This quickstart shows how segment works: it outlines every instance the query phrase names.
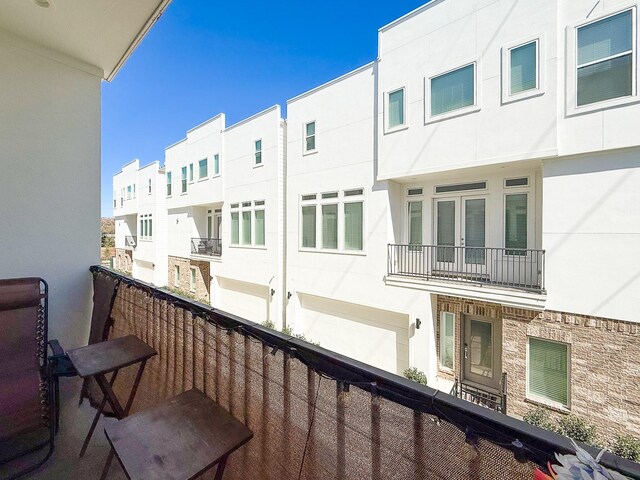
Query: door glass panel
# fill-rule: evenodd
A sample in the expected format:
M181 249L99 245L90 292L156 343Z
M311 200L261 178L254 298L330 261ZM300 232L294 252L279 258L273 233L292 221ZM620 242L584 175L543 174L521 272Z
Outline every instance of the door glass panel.
M207 237L208 239L212 238L212 218L213 217L209 216L207 218Z
M489 378L493 378L493 347L492 343L493 331L493 325L489 322L475 320L471 320L470 323L469 353L468 357L470 373Z
M465 203L465 264L485 264L485 199L467 199Z
M455 246L455 201L441 201L437 203L437 262L454 262L454 248L442 248L442 246Z
M409 214L409 245L422 245L422 201L417 201L415 202L409 202L408 206Z

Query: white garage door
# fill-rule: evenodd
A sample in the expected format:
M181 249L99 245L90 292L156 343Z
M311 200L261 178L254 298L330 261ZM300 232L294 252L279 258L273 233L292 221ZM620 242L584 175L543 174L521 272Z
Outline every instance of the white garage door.
M132 273L134 277L145 282L153 283L154 279L154 271L153 264L149 262L139 260L135 260L134 263Z
M245 282L223 277L218 277L218 282L217 303L216 307L220 309L239 316L254 322L261 323L267 320L269 316L269 305L268 286Z
M408 315L330 299L316 296L298 293L301 304L302 330L307 338L319 343L325 348L391 372L401 374L409 365L409 344L408 335L409 319Z

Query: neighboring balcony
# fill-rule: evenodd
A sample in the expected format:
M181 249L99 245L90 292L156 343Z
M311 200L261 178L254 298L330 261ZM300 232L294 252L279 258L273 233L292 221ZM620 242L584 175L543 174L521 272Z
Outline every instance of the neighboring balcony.
M125 247L131 248L132 249L136 248L137 244L137 236L125 236Z
M545 293L544 272L545 251L533 249L512 249L500 248L430 245L412 245L390 244L388 248L388 276L412 277L422 279L512 289L534 293Z
M222 253L222 246L221 239L209 238L191 238L191 254L196 255L212 257L220 257Z

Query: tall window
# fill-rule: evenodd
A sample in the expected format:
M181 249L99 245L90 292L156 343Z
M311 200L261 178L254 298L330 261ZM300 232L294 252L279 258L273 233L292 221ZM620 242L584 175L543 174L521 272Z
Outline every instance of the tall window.
M387 122L388 128L392 128L404 125L405 121L405 103L404 98L406 89L402 88L388 93L387 104L388 113L387 116Z
M127 187L127 200L130 200L131 198L132 191L132 187L133 186L129 185Z
M196 289L197 271L195 267L190 267L190 291L194 293Z
M254 143L254 149L255 165L259 165L262 164L262 140L260 139L261 140L256 140Z
M141 240L152 240L153 232L153 223L152 214L146 214L140 216L140 229L139 236Z
M180 267L179 265L175 265L174 270L174 285L175 287L179 287L180 283Z
M441 312L440 321L440 362L441 366L450 369L454 369L454 336L455 314L448 312Z
M430 83L430 108L431 116L435 116L467 107L475 105L475 63L473 63L444 74L431 78Z
M254 213L255 235L255 245L264 246L265 244L265 210L255 210Z
M307 205L302 207L302 248L316 248L316 205Z
M632 95L633 89L633 19L632 10L628 10L577 28L577 105L582 106L606 100Z
M345 250L356 250L358 251L363 249L363 202L346 203L344 205L344 221L345 229L344 234L345 242L344 246Z
M189 182L193 182L194 180L194 166L192 162L189 166Z
M529 339L527 392L530 397L561 405L567 407L569 402L569 349L567 344L530 337Z
M187 168L186 166L181 168L181 193L186 193L187 191Z
M219 175L220 171L220 165L219 158L219 154L215 154L214 157L214 175Z
M152 194L152 180L150 177L148 180L148 193L149 195Z
M207 159L203 159L199 161L199 177L200 179L205 178L208 176L208 161Z
M172 174L171 172L167 172L166 175L166 179L167 183L166 188L166 194L167 196L171 196L172 194Z
M538 88L538 40L510 49L510 94L512 95Z
M322 206L322 249L338 249L338 204L327 204Z
M305 124L305 152L310 152L316 150L316 125L315 121Z
M506 195L505 200L505 246L507 255L525 255L527 246L527 193L520 194Z
M422 211L423 201L413 201L408 203L409 229L408 235L409 237L409 244L414 245L422 245L422 226L423 216Z
M133 184L132 187L132 198L136 199L136 184Z
M239 245L239 212L235 212L231 212L231 245Z
M242 245L251 245L251 211L242 211Z

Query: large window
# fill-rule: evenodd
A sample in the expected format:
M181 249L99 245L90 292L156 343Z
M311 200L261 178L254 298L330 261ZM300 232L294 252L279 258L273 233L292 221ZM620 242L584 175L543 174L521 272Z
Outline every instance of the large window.
M240 203L231 204L231 245L254 246L265 247L266 241L265 208L265 200L258 201L248 201Z
M203 159L199 161L199 179L207 178L208 174L208 159Z
M146 214L140 216L140 229L139 236L141 240L152 240L153 232L153 223L152 214Z
M529 337L527 393L529 397L565 407L569 406L569 348L568 344Z
M261 139L254 141L254 155L255 165L261 165L262 163L262 141Z
M454 340L455 314L448 312L441 312L440 321L440 336L439 340L440 350L440 366L453 370L454 366Z
M527 202L528 196L525 192L521 194L510 194L505 196L505 246L507 255L522 255L526 254L527 242Z
M186 166L181 168L181 193L186 193L187 191L187 168Z
M509 94L514 95L538 88L538 41L537 40L510 49L509 54Z
M628 10L577 28L577 83L577 106L582 106L606 100L633 95L634 44L633 37L633 10Z
M475 83L476 69L475 62L447 73L430 78L430 115L435 116L462 109L476 104Z
M304 144L305 152L312 152L316 150L316 123L314 120L313 122L309 122L305 124L304 132L305 136L305 142Z
M362 251L364 247L364 190L359 188L340 192L328 192L320 194L309 194L301 196L300 237L300 247L306 249L317 249L347 251Z
M166 194L167 196L171 196L172 194L172 172L167 172L166 175L166 179L167 183L166 188Z
M405 89L403 88L387 93L387 127L391 129L405 125Z

